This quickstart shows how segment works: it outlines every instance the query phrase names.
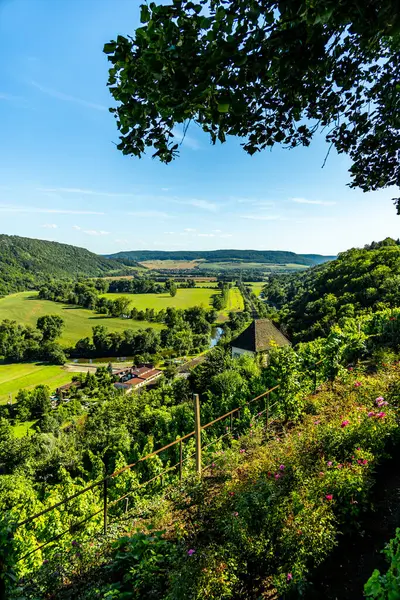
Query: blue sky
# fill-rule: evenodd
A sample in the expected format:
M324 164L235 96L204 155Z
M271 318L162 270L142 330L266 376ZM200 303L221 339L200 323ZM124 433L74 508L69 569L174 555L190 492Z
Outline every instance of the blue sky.
M297 252L331 254L389 236L400 236L400 221L390 200L396 192L387 190L367 194L347 188L349 160L332 152L325 168L321 168L328 146L318 137L310 147L289 151L278 148L250 157L240 148L240 140L232 139L225 145L211 146L207 136L193 125L181 147L181 157L168 167L148 157L141 160L122 156L115 147L119 135L113 117L107 110L112 103L106 84L109 64L102 52L103 44L119 34L131 34L138 25L139 0L0 0L0 232L71 243L101 253L132 249L197 249L242 248L291 250Z

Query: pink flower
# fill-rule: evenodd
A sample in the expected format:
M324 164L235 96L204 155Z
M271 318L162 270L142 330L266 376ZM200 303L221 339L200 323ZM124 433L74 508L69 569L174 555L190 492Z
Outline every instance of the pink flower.
M370 417L376 416L375 415L375 413L373 411L369 411L371 412L368 412L367 416Z
M320 424L321 421L319 420L315 420L317 421L314 421L315 426L316 425Z
M212 463L211 466L212 468L215 467L215 463Z
M376 417L379 418L383 418L387 415L386 414L385 412L381 412L377 413Z
M354 383L354 387L360 387L362 385L361 382L357 381Z
M327 466L332 466L333 462L332 464L332 461L328 461L327 464Z
M343 468L342 467L342 464L338 464L337 467L339 469Z
M350 367L349 366L348 371L352 372L350 371L353 371L353 367Z
M327 501L332 501L333 499L333 494L327 494L325 497Z
M243 449L240 449L240 453L243 454L241 453L245 453L245 449L241 448Z
M190 557L191 556L195 553L195 549L189 549L187 553Z
M293 578L292 573L288 573L287 576L287 581L291 581Z
M234 496L235 495L233 491L230 491L229 494L230 496Z
M278 473L275 474L275 479L278 479L282 476Z
M365 465L369 462L368 461L367 459L363 459L362 462L363 465Z
M324 476L324 472L320 471L322 472L319 472L319 476L323 477Z
M349 420L344 420L343 422L342 420L341 427L343 428L347 426L350 422Z
M375 401L379 406L379 404L380 402L384 400L385 399L381 396L379 397L377 397Z
M234 513L233 511L233 516L236 517L238 517L238 513L239 514L236 510Z
M279 468L282 472L285 468L285 465L281 464L279 467Z

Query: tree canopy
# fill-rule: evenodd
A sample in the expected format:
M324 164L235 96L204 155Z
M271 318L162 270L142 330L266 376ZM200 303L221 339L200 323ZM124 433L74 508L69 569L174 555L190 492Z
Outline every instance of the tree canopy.
M225 141L228 134L246 138L242 146L249 155L279 143L289 148L301 145L308 146L314 134L322 129L329 144L351 158L351 186L367 191L400 184L399 154L400 148L400 12L397 0L367 0L361 3L355 0L198 0L173 0L169 5L152 3L141 6L141 25L133 37L120 35L103 48L112 64L107 85L119 106L110 109L115 115L120 133L119 150L128 155L141 156L147 147L153 147L155 156L167 164L177 156L179 146L174 135L175 124L184 123L184 134L191 120L209 134L213 143ZM400 199L396 199L397 207L400 215Z

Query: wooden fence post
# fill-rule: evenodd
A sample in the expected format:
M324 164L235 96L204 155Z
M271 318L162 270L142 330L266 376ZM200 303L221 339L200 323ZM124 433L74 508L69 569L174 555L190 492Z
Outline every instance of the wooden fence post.
M108 484L108 480L107 476L104 480L103 485L103 532L105 536L107 533L107 494Z
M197 474L201 474L202 467L201 448L201 430L200 407L199 394L193 394L194 405L195 427L195 448L196 466L196 470Z
M180 453L179 472L180 482L182 482L182 480L183 472L182 474L183 468L183 443L181 439L180 442L180 448L179 453Z
M266 420L265 424L266 428L266 432L267 432L269 423L269 392L266 397Z
M316 393L317 387L317 366L318 365L314 364L314 394Z

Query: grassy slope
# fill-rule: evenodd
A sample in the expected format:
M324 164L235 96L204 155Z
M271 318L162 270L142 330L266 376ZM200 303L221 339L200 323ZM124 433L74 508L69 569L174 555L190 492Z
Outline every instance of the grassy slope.
M109 293L104 295L108 298L113 299L120 296L128 297L131 301L131 306L141 310L148 308L157 310L165 309L169 307L184 309L198 305L202 305L206 308L210 307L210 300L215 291L211 289L199 288L194 288L190 289L178 289L175 297L171 297L170 295L165 293L159 294L127 294Z
M0 365L0 404L4 404L8 401L10 392L12 394L13 400L20 389L31 389L40 384L48 385L51 391L54 391L58 386L71 381L73 374L69 373L59 366L53 366L31 363L23 363L21 364Z
M122 331L126 329L143 329L147 327L161 328L162 326L158 324L113 318L95 314L93 311L46 300L40 300L35 292L22 292L10 295L0 300L0 321L6 319L16 320L18 323L35 326L38 318L43 315L51 314L61 316L65 322L64 332L59 342L66 346L75 344L79 339L91 335L93 326L103 325L114 331Z

